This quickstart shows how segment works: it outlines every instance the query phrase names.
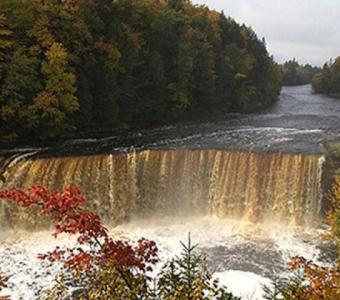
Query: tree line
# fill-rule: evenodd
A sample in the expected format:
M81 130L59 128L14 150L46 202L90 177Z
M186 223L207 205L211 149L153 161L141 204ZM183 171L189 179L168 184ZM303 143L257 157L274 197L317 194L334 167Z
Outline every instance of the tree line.
M192 3L188 0L75 0L2 0L0 4L0 139L2 143L20 142L28 138L34 142L53 140L77 135L102 132L111 133L121 129L153 126L185 118L212 114L216 112L251 112L269 105L275 101L281 89L281 70L268 53L264 40L259 39L253 30L220 13Z
M322 70L315 75L312 82L313 88L316 93L321 93L340 98L340 57L337 57L334 61L330 60L329 62L324 64Z
M309 84L311 83L313 78L320 70L320 68L313 66L309 64L304 65L300 65L296 59L291 60L287 61L280 67L282 68L283 80L283 85L287 86L291 86Z

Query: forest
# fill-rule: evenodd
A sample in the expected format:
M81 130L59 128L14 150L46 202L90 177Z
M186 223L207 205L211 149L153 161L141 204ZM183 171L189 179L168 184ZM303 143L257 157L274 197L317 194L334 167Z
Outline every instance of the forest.
M258 38L252 29L235 21L226 15L192 3L188 0L34 0L1 0L0 7L0 135L2 144L37 143L52 141L83 135L109 134L123 130L156 126L187 119L198 119L220 112L252 112L267 106L276 101L281 88L281 70L267 51L265 41Z
M324 64L323 69L314 76L312 84L315 92L318 93L326 94L333 97L340 98L340 57L337 57L333 62L332 60L329 62Z
M283 81L283 85L287 86L291 86L309 84L311 83L313 78L320 70L320 68L313 66L309 64L304 65L300 65L297 60L293 59L293 60L286 61L282 66Z

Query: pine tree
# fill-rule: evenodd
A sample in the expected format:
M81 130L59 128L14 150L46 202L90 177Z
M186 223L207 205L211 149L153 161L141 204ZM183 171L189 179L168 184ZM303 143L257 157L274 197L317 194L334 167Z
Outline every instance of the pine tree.
M218 286L218 281L212 279L212 276L208 269L205 257L195 252L198 245L192 245L191 243L190 234L189 233L188 244L181 243L182 247L182 254L169 262L163 269L160 275L159 282L159 298L163 300L209 300L213 299L220 300L240 300L240 299L227 292L224 287L220 288Z

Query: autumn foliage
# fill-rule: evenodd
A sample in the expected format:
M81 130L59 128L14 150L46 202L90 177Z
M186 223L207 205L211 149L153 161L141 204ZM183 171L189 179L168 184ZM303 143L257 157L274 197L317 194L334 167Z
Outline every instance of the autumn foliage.
M288 268L291 274L288 278L280 280L274 282L272 287L265 287L265 299L272 300L289 300L293 299L304 300L327 300L340 299L340 214L340 177L337 177L327 195L329 200L334 205L328 216L328 222L331 228L331 231L329 237L334 242L338 249L338 260L331 265L327 266L322 266L301 257L293 257L289 264Z
M336 244L338 249L338 257L340 261L340 176L337 176L334 183L332 187L329 191L327 196L329 200L332 204L333 209L332 210L328 215L328 221L331 227L331 234L330 238L335 241Z
M39 299L51 300L60 299L102 299L119 300L123 299L154 300L239 300L213 279L208 269L203 256L194 253L195 246L181 244L183 248L182 256L174 259L164 266L156 278L152 279L150 274L158 260L156 243L141 238L136 245L132 245L125 241L115 240L109 237L107 228L104 227L98 215L82 208L86 200L78 188L71 187L62 192L54 192L42 186L35 186L26 191L19 189L13 189L0 192L0 199L8 199L23 207L30 208L37 208L56 225L52 236L58 237L62 233L77 235L78 247L64 249L57 247L53 251L38 255L39 259L46 260L52 263L63 263L64 268L61 273L57 276L55 285L48 291L44 291Z
M56 279L56 284L48 291L42 293L41 299L50 300L70 298L75 299L103 299L118 300L122 299L157 300L212 300L238 300L215 280L213 280L205 262L205 258L194 253L195 246L182 244L183 250L182 255L168 262L154 280L149 275L158 260L156 243L141 238L134 246L125 241L113 240L97 214L82 208L85 203L85 199L79 188L71 187L62 192L54 192L42 186L35 186L26 191L19 189L13 189L0 192L0 200L8 199L20 206L28 208L37 208L56 225L53 234L56 238L61 234L77 235L78 247L63 249L58 247L50 252L39 255L39 259L47 260L53 263L63 263L63 270ZM272 300L289 300L293 299L306 300L327 300L340 298L340 268L339 261L328 267L318 265L301 257L294 257L289 264L289 269L292 273L291 277L273 283L272 287L264 287L265 299ZM334 211L328 216L332 229L332 237L338 244L339 238L339 220L340 182L338 178L328 195L334 205ZM0 276L0 290L6 287L6 280ZM8 300L5 296L0 296L0 300Z
M0 291L1 293L2 289L7 287L6 280L6 278L5 278L0 275ZM1 296L0 294L0 300L8 300L10 299L6 296Z
M303 276L309 283L308 285L304 285L293 294L291 295L292 299L320 300L325 299L340 299L340 268L336 265L329 267L322 267L317 265L312 262L300 257L294 257L289 264L289 268L292 270L303 270Z
M76 248L68 249L62 249L58 247L52 251L44 254L40 254L39 259L48 260L52 263L58 261L64 263L67 268L76 274L80 273L98 275L103 270L113 272L124 284L125 291L119 291L122 295L131 293L132 281L136 278L136 274L144 274L148 271L152 271L152 266L158 261L157 256L157 248L154 242L143 239L139 240L137 245L133 246L126 242L122 241L115 241L109 237L107 228L104 227L98 215L94 213L81 208L85 201L84 197L78 188L71 187L62 192L55 192L41 186L35 186L26 191L15 189L0 192L0 199L9 199L19 205L28 208L39 207L42 213L50 218L55 223L55 229L53 235L56 237L63 233L78 235L78 244Z
M200 119L216 113L252 111L266 107L275 102L280 92L281 84L280 69L268 52L264 41L259 38L252 29L222 14L187 0L93 0L1 0L0 8L0 144L50 141L54 142L75 135L109 134L128 128L141 128L175 122L179 119Z

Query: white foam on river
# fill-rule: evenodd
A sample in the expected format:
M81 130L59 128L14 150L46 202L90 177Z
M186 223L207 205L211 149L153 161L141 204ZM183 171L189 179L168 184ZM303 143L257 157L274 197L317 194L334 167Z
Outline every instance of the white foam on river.
M181 250L180 241L186 242L190 231L192 243L199 243L199 250L207 254L211 269L219 271L214 274L219 278L221 283L227 286L230 291L246 300L253 299L262 299L262 285L271 283L268 275L258 274L250 270L245 270L241 262L238 267L237 260L242 261L243 251L248 251L250 247L254 247L254 251L259 247L259 251L266 255L266 251L274 252L286 263L291 256L300 255L317 262L320 252L316 245L320 239L314 230L284 227L273 224L257 225L230 220L222 220L215 217L199 217L185 220L170 218L156 219L152 221L140 220L119 226L111 230L113 237L135 241L142 237L156 241L160 250L159 255L162 262L166 261L170 258L180 254ZM52 250L57 246L73 247L75 241L74 237L63 236L55 240L50 234L50 230L42 232L1 232L0 237L0 273L9 276L9 288L2 293L9 295L13 300L20 299L35 299L39 291L50 287L59 268L58 266L50 266L36 258L37 254ZM221 254L228 253L234 258L232 268L220 261L215 251L217 248ZM254 252L254 258L250 254L249 263L259 264ZM219 263L214 264L218 259Z

